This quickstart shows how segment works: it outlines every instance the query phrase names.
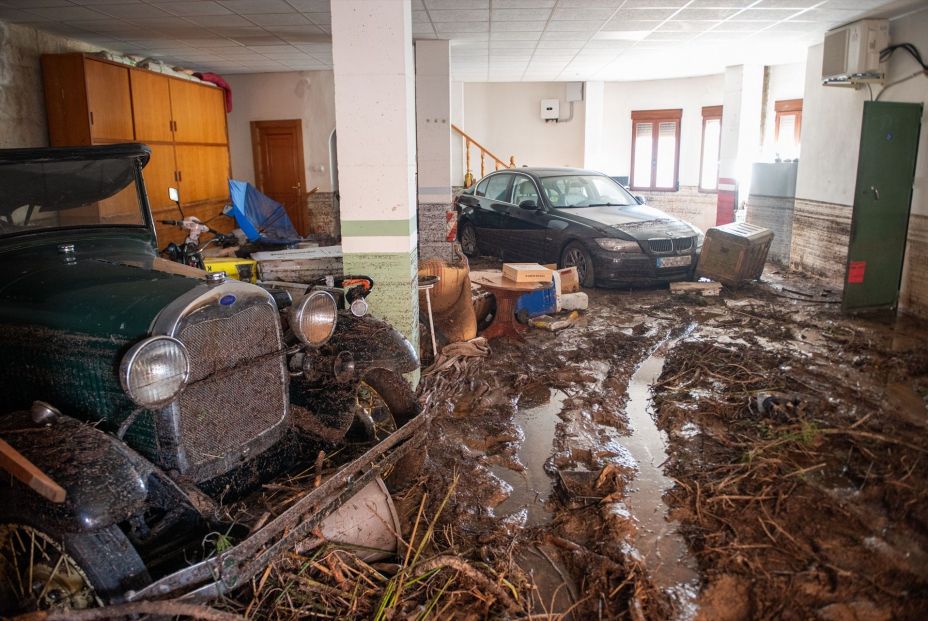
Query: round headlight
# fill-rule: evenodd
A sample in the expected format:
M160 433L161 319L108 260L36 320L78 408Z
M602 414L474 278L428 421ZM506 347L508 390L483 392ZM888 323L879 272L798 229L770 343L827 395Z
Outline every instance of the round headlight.
M305 344L315 347L325 344L332 335L335 329L337 320L337 305L333 296L325 291L315 291L303 297L290 311L290 327L299 340Z
M131 400L138 405L145 407L157 407L167 404L177 396L188 380L190 368L187 350L181 342L171 337L157 336L143 340L132 347L124 356L120 366L120 380L123 388Z

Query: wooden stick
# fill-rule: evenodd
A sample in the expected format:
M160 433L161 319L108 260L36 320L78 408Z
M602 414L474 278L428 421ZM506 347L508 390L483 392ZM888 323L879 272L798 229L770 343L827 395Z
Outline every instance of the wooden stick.
M42 496L54 503L63 503L66 496L66 491L18 451L6 442L0 438L0 467Z

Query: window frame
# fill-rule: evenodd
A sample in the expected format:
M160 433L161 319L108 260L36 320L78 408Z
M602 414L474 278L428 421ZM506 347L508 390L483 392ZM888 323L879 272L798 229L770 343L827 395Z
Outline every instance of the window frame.
M794 143L798 146L802 145L800 144L802 119L803 99L780 100L775 102L774 106L775 114L775 121L774 144L779 145L781 118L785 116L795 116L794 133Z
M539 209L544 209L544 199L537 182L532 176L518 171L511 171L509 172L513 177L509 189L509 204L518 207L520 206L512 201L512 200L517 181L517 177L524 177L533 182L538 198L536 201Z
M632 124L632 133L630 162L629 189L636 191L659 192L679 192L679 170L682 109L661 109L659 110L643 110L631 112ZM675 128L674 169L673 187L656 187L657 177L657 167L659 128L662 122L674 122ZM637 133L636 128L639 123L652 123L652 159L650 169L650 186L633 186L635 177L635 150L637 139Z
M702 186L704 162L706 129L707 121L715 120L719 120L719 149L716 158L717 164L719 160L721 148L721 138L723 111L723 105L718 105L714 106L706 106L702 107L702 126L700 150L700 162L697 188L700 193L718 194L718 175L716 175L716 183L715 188L707 189Z

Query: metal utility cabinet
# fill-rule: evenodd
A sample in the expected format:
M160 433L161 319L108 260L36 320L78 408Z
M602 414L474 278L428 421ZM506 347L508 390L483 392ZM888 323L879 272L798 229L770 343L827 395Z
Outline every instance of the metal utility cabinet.
M736 287L758 278L762 274L767 255L774 235L771 230L750 224L737 222L711 228L707 231L696 272L697 276L709 278L730 287Z

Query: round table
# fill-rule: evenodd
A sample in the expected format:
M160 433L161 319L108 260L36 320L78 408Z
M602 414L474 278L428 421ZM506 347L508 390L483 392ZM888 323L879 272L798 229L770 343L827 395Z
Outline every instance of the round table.
M470 278L471 282L491 291L495 296L497 305L491 325L484 330L481 335L488 339L505 336L519 340L523 340L522 333L528 329L515 320L515 303L523 294L545 288L550 283L536 282L517 282L503 278L502 273L493 269L487 271L470 271Z

